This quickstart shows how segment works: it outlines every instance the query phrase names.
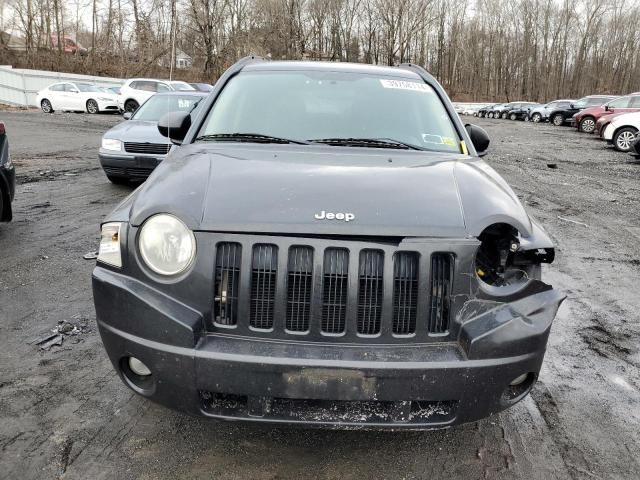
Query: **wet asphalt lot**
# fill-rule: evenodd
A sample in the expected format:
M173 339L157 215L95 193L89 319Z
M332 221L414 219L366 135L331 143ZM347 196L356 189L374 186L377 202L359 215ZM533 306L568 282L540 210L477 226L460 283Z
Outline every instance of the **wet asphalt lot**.
M19 182L12 223L0 225L0 479L217 478L221 479L350 478L425 479L640 479L640 162L572 129L499 120L476 120L492 137L491 153L486 160L503 175L557 243L557 262L545 269L546 280L568 293L554 327L540 381L526 400L499 416L449 430L411 433L332 431L274 428L203 420L168 411L133 394L118 379L107 358L96 330L90 283L93 262L81 259L83 254L96 249L99 222L132 188L111 185L98 167L97 149L102 133L119 121L119 117L31 112L0 112L0 119L6 122ZM43 337L63 319L80 328L80 334L66 336L63 344L42 352L32 341Z

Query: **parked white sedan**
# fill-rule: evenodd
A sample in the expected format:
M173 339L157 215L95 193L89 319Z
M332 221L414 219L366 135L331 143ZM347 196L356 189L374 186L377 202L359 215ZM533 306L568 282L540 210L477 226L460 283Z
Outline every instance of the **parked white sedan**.
M85 111L89 113L94 114L104 111L119 111L117 100L117 95L105 91L99 87L93 84L82 82L59 82L51 85L37 93L36 99L37 103L45 113L52 113L56 110L69 111Z
M605 129L602 136L608 142L612 143L616 150L628 153L631 149L631 145L635 138L635 136L640 130L640 112L633 112L614 117Z

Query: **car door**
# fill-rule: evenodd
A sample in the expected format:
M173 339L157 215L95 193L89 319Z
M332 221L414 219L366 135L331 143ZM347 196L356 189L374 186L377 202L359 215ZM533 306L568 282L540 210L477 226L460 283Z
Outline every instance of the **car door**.
M83 110L84 108L80 106L81 101L80 96L80 92L74 84L68 83L64 83L64 99L65 105L62 109L73 110Z
M48 87L48 91L46 95L47 98L50 102L54 110L60 109L64 108L62 106L64 103L64 84L60 83L58 84L54 84Z
M548 117L551 112L557 108L558 108L560 102L559 102L553 101L555 102L550 102L543 107L542 110L542 114L544 118Z

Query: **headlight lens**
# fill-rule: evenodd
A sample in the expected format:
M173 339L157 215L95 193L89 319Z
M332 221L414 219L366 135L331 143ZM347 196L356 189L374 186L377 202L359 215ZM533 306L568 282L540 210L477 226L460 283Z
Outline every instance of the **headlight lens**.
M102 225L99 252L97 260L106 264L121 268L122 266L122 260L120 244L121 223L113 222Z
M122 142L119 140L115 139L103 138L102 141L102 148L106 150L110 150L119 151L122 149Z
M138 240L139 250L146 265L156 273L167 276L176 275L187 269L195 256L196 248L195 238L192 231L181 221L177 217L167 214L157 214L146 220L141 229Z

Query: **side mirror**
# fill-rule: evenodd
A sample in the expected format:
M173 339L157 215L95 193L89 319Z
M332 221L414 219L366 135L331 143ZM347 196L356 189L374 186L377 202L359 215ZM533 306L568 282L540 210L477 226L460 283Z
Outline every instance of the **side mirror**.
M487 154L487 151L490 143L490 139L486 131L480 127L470 124L466 124L465 127L472 143L477 152L479 156L483 156Z
M610 110L608 105L605 105L604 107L605 111L609 111Z
M128 111L127 111L123 113L123 118L124 120L128 120L132 117L133 113L134 112Z
M158 122L158 129L160 134L170 139L175 144L180 145L184 139L191 126L191 117L189 112L178 111L174 111L166 114L161 117Z

